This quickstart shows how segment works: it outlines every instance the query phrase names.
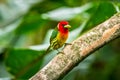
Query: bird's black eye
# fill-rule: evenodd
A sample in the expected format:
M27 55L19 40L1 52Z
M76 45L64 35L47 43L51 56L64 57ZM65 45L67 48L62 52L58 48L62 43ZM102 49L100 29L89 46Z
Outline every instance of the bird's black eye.
M65 25L66 24L62 24L63 28Z

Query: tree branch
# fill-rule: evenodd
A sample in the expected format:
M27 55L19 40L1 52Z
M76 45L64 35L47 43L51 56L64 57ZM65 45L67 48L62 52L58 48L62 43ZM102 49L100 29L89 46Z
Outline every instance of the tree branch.
M64 54L61 53L55 56L44 68L37 72L34 76L29 79L30 80L55 80L63 78L66 74L82 61L84 59L93 52L97 50L99 48L103 46L107 43L113 40L118 37L120 37L120 13L115 14L113 17L112 17L103 23L102 23L94 28L92 29L88 32L84 34L80 37L71 43L73 44L71 45L67 45L63 50Z

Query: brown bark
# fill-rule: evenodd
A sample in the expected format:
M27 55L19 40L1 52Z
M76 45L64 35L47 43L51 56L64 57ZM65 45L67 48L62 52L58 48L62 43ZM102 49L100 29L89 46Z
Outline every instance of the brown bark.
M67 45L63 50L64 54L62 53L59 54L54 57L44 68L37 72L34 76L29 79L32 80L54 80L61 79L63 77L71 70L77 65L84 59L93 52L97 50L99 48L105 45L105 44L118 37L120 37L120 13L118 13L116 14L112 17L106 21L95 27L88 32L84 34L77 39L72 42L72 45Z

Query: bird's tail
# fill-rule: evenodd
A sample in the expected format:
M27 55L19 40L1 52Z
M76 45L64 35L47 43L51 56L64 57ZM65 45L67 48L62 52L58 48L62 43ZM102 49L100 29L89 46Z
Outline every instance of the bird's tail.
M49 46L46 51L46 55L50 50L51 46Z

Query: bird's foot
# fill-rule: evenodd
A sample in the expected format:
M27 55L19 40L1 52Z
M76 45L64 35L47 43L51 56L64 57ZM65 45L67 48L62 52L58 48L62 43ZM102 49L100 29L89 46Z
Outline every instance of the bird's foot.
M68 45L72 45L72 43L65 43L65 46L64 47Z
M65 45L72 45L72 43L65 43Z
M59 52L57 54L61 53L64 54L64 52L62 51L56 50Z
M65 53L61 51L56 54L62 53L63 54Z

